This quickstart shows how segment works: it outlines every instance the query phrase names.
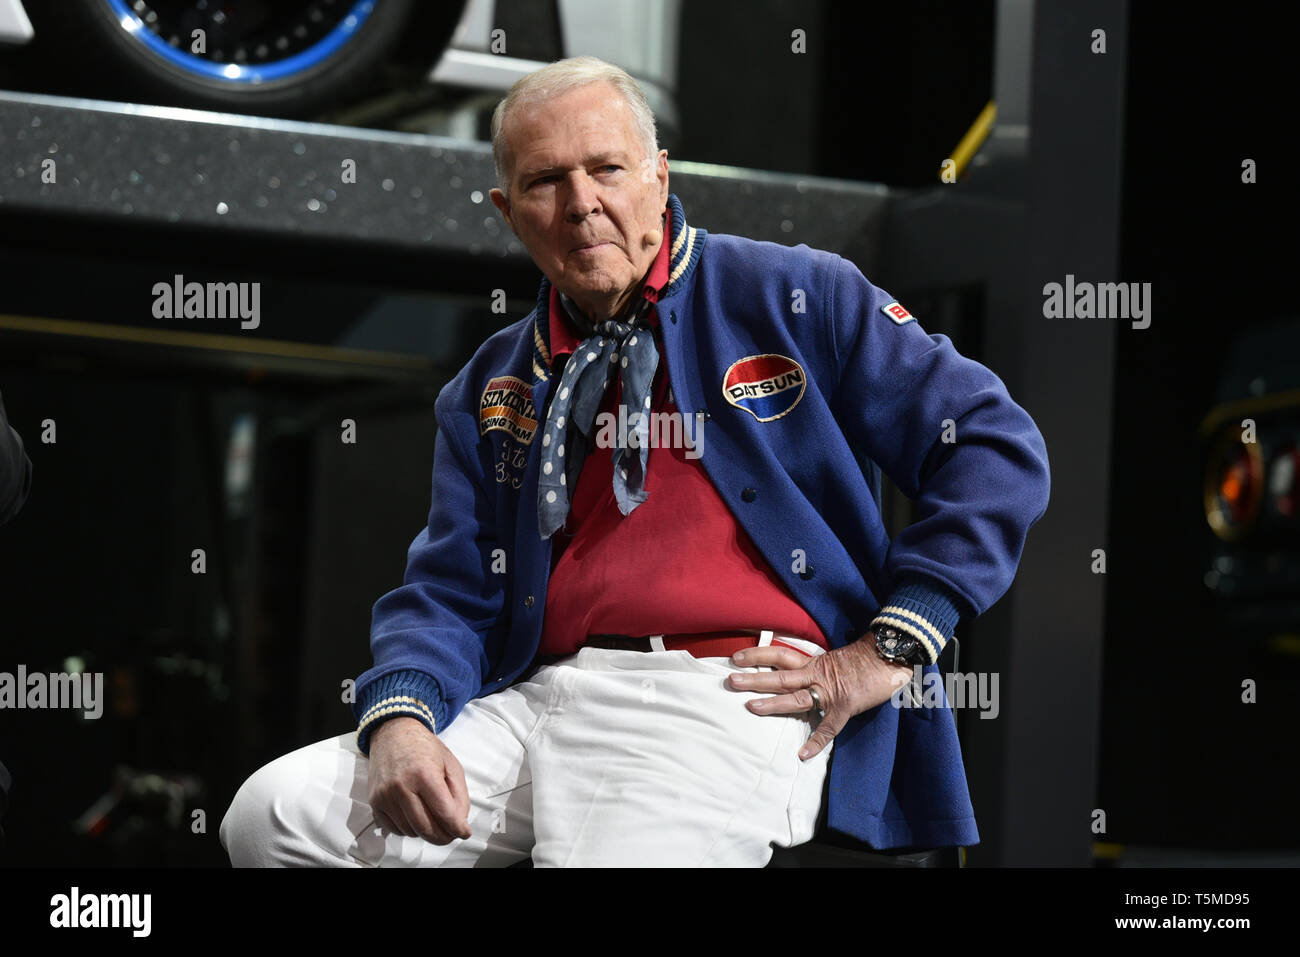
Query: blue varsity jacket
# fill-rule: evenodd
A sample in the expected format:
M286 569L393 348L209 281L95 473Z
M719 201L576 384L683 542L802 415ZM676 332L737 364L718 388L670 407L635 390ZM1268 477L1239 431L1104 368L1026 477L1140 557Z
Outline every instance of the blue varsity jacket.
M833 253L713 233L687 225L679 198L670 194L671 278L658 303L663 354L678 409L706 413L702 465L732 512L788 588L837 648L860 637L879 621L916 634L933 666L959 619L981 614L1009 589L1030 527L1046 511L1050 482L1044 441L1034 423L991 370L959 354L946 336L926 334L916 319L849 261ZM549 284L544 278L533 313L490 337L439 394L429 521L410 546L404 583L374 604L371 638L374 665L358 679L353 707L363 754L376 724L396 715L415 716L436 732L445 729L471 699L502 690L529 668L538 650L550 568L550 541L540 539L537 516L538 439L550 387ZM900 708L888 701L851 719L835 740L829 772L828 825L876 847L972 845L979 839L950 708ZM878 510L879 468L919 506L918 519L890 541Z

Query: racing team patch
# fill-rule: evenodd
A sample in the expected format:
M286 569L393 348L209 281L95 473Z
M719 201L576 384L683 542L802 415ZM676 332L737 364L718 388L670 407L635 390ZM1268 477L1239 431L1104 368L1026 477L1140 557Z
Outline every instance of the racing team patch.
M524 445L530 443L537 426L537 417L531 394L531 386L520 379L512 376L503 376L490 379L480 401L480 434L484 435L494 429L504 430Z
M761 354L743 358L731 364L724 375L722 391L727 402L750 413L760 422L772 421L787 414L798 404L806 389L806 376L802 367L791 358L776 354Z
M913 321L915 318L910 312L897 301L893 301L881 307L882 312L889 316L896 324L902 325L909 321Z

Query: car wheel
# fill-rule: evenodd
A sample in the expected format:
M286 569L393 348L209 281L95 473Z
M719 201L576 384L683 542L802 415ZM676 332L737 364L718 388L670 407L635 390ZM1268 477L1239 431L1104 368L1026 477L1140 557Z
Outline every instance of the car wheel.
M413 0L77 0L87 31L99 40L106 61L99 68L113 67L124 72L145 101L278 116L297 116L356 98L373 84L379 68L401 39L415 7ZM429 50L431 61L438 51Z

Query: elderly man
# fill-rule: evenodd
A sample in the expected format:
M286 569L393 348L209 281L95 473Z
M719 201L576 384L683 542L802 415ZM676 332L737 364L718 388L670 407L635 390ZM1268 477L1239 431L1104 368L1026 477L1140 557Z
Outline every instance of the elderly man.
M234 864L491 865L531 858L538 865L751 865L813 836L828 772L828 826L881 847L966 845L979 841L950 709L898 706L917 665L930 672L959 619L981 613L1009 587L1029 528L1045 511L1049 487L1044 442L992 372L963 357L838 255L705 232L686 223L645 97L626 73L591 57L556 62L516 83L492 118L499 185L491 197L544 275L534 312L488 340L440 394L430 519L410 548L405 582L375 604L371 636L375 665L357 681L357 732L309 746L267 765L241 787L220 831ZM920 503L920 519L890 542L872 494L877 466Z

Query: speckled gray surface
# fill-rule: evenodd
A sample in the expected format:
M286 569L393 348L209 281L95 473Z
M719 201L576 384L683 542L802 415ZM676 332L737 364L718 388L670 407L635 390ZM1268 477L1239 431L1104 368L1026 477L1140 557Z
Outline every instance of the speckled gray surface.
M358 239L492 257L525 258L525 253L487 197L494 178L489 145L461 140L185 110L0 92L0 208L95 216L294 236ZM890 191L881 186L676 161L670 157L671 189L681 197L690 222L707 229L792 245L801 243L846 254L867 271L877 262ZM344 163L355 162L355 183L343 183ZM47 159L53 159L54 183L42 181Z

